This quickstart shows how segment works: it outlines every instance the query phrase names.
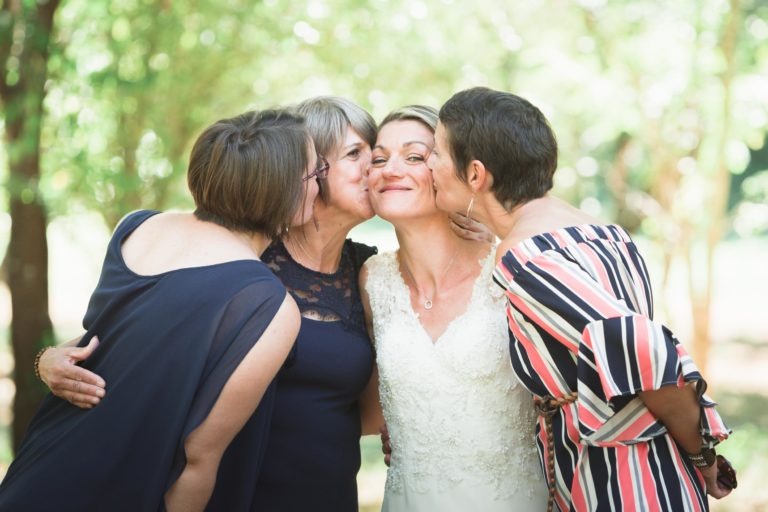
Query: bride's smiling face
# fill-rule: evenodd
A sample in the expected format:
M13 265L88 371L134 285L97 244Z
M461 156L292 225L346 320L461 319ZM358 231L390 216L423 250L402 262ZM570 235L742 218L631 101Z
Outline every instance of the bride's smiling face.
M376 214L388 221L413 218L418 216L436 213L434 190L431 172L425 163L434 145L434 136L431 130L421 122L412 120L398 120L386 124L380 129L376 144L373 150L371 168L368 180L368 186L371 203Z

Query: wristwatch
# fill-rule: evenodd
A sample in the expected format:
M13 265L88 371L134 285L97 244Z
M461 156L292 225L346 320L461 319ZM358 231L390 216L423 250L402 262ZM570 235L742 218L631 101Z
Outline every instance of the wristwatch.
M695 454L686 454L688 458L693 465L698 468L706 468L712 466L716 461L716 453L713 448L703 447L699 453Z

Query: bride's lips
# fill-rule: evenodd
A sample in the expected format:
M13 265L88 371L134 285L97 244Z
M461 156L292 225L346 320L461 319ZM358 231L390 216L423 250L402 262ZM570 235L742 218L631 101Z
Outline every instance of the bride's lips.
M381 193L393 191L409 191L412 189L409 187L393 185L388 185L390 186L381 187L383 188L379 189L379 193Z

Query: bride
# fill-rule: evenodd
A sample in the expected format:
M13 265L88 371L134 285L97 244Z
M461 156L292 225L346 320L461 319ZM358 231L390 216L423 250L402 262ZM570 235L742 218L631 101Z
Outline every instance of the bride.
M459 239L452 231L447 214L436 209L432 175L425 162L433 149L437 112L429 107L411 106L392 112L381 124L367 186L375 213L395 226L400 250L371 257L361 271L363 298L377 352L380 398L393 449L382 511L537 511L546 508L546 486L541 476L533 435L535 415L530 394L516 381L509 363L509 347L503 295L493 283L494 252L490 244Z

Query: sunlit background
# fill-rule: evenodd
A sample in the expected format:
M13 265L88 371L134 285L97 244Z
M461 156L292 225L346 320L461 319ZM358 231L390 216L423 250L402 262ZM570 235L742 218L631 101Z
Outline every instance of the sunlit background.
M555 193L588 212L629 229L645 252L656 288L656 317L671 326L707 373L711 391L736 434L720 448L739 470L741 484L732 497L712 507L719 511L768 511L768 488L763 482L768 466L768 319L765 296L768 275L768 0L582 1L336 0L245 0L181 2L166 0L123 0L116 2L61 0L54 17L39 142L12 138L8 95L0 112L0 177L7 188L0 198L0 254L5 254L11 234L11 197L21 205L41 205L47 220L50 315L58 342L75 336L98 272L110 231L125 213L137 208L188 208L184 171L191 140L210 122L245 110L292 103L317 94L336 94L355 100L380 120L389 110L411 102L438 106L457 90L480 84L517 93L539 106L552 122L562 148ZM9 342L12 316L7 258L0 292L0 475L11 459L11 403L20 380L31 374L31 367L15 369ZM11 87L25 84L24 30L8 25L9 13L0 13L0 55L5 83ZM383 492L384 471L376 438L363 440L364 465L359 477L362 508L375 511ZM376 218L353 231L353 238L387 250L397 247L390 226ZM18 151L36 151L40 158L39 177L19 177L9 162Z

